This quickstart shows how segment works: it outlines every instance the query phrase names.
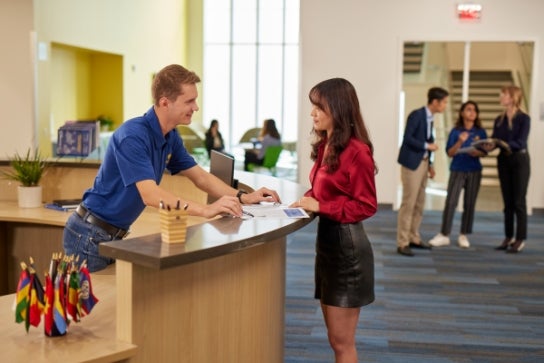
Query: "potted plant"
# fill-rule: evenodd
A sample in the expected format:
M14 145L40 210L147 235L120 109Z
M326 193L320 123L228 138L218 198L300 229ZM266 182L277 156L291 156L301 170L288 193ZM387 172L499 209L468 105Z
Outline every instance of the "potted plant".
M99 120L101 131L103 132L107 132L113 129L114 123L113 118L112 120L109 116L103 115L99 115L97 118L98 122Z
M18 188L18 197L19 207L26 208L42 207L42 188L39 184L47 165L45 160L37 149L32 153L30 147L24 156L22 156L18 153L9 159L13 171L7 172L3 172L4 177L11 180L19 182L21 184Z

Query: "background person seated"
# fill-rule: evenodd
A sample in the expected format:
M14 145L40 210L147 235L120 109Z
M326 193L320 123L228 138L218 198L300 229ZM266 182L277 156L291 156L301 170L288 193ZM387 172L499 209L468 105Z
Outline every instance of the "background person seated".
M205 134L205 144L209 158L211 153L211 150L215 150L219 152L224 152L225 148L223 139L221 134L218 129L219 129L219 124L217 120L213 119L210 124L209 128Z
M251 163L253 164L262 165L264 157L266 150L269 146L281 146L281 137L276 127L275 121L272 119L265 119L264 122L258 139L259 139L261 146L259 149L248 149L245 151L244 170L249 171L248 165Z

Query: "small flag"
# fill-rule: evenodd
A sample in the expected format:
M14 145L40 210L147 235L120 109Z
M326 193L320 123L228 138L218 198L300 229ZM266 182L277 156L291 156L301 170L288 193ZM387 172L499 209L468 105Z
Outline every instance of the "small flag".
M46 272L45 281L46 282L45 289L45 304L44 315L45 313L44 320L44 331L46 335L51 336L53 335L53 316L54 294L54 285L50 275Z
M80 287L79 285L80 281L78 272L76 268L72 267L71 271L68 278L68 289L66 303L66 311L68 319L76 322L80 322L80 314L79 310L81 305L79 303L79 299Z
M16 299L15 320L17 324L22 322L29 323L28 319L28 311L30 299L30 293L31 277L28 271L28 269L25 263L21 261L22 272L21 272L16 292ZM28 326L27 329L28 332Z
M67 327L65 309L65 302L64 298L65 294L64 289L64 282L63 275L60 271L55 279L54 294L53 317L54 324L60 334L62 335L66 333Z
M41 282L34 269L30 268L32 282L31 283L30 297L29 316L29 324L36 327L40 324L41 320L41 316L44 312L44 291L43 286Z
M80 280L80 295L79 300L81 305L82 315L86 315L90 313L94 306L99 300L95 297L92 291L91 277L86 264L82 264L80 268L79 274Z

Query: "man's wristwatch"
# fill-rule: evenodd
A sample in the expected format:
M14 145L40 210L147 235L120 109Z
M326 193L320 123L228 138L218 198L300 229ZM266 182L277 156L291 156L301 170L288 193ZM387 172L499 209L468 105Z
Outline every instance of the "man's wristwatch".
M241 199L241 195L243 194L247 194L247 192L243 190L239 190L237 194L236 195L236 196L238 199L241 205L242 204L243 204L242 200Z

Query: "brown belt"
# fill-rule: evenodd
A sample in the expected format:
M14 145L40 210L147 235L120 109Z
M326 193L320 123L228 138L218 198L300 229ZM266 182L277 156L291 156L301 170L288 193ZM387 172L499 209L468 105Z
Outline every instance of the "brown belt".
M75 213L79 216L85 221L104 230L106 232L111 235L113 239L121 239L127 236L129 232L128 230L121 229L114 226L106 222L95 216L87 210L87 208L81 204L76 208Z

